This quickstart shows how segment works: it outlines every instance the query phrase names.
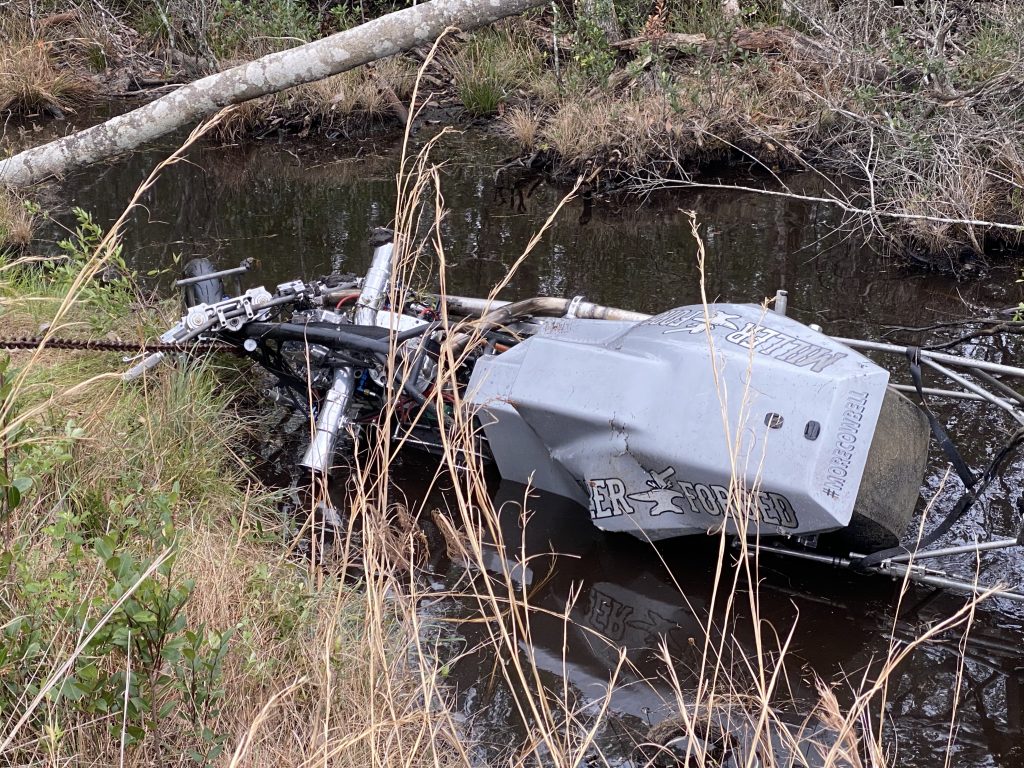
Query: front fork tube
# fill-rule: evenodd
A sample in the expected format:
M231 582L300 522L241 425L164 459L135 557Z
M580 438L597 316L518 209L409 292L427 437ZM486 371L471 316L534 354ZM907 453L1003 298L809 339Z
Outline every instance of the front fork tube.
M335 451L339 437L349 422L347 414L355 388L355 376L351 367L336 368L332 385L325 395L315 426L313 437L299 465L318 473L326 473L331 468Z

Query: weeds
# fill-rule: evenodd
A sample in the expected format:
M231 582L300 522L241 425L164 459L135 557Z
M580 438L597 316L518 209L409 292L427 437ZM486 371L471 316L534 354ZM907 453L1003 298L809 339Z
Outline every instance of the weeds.
M7 617L0 630L0 754L9 762L89 760L113 765L169 761L208 764L230 754L231 765L296 765L323 760L342 765L447 765L460 751L450 724L444 732L422 707L425 690L410 673L406 653L409 637L385 593L393 576L382 568L363 593L346 584L339 575L306 567L289 557L290 527L277 513L273 498L240 460L249 427L236 407L246 379L234 366L183 359L133 385L84 373L75 356L86 357L88 368L120 369L121 363L102 353L21 353L1 372L4 540L0 556L0 601ZM138 311L133 298L112 284L93 286L81 274L93 275L116 251L85 215L71 244L84 257L43 272L36 261L24 259L2 265L4 328L29 306L45 305L54 326L96 311L84 305L88 291L103 292L119 324ZM166 323L157 305L140 311L153 316L141 325ZM58 303L47 296L69 291Z
M467 43L449 49L441 59L442 65L451 74L457 94L467 113L474 117L482 117L496 113L501 105L517 90L525 87L540 74L542 56L533 44L517 35L512 26L505 25L476 32Z
M242 2L238 0L222 0L216 6L209 31L210 46L218 57L227 59L254 58L316 39L319 31L307 3L300 0L277 0L256 4Z
M0 41L0 114L32 115L41 113L57 116L62 116L88 99L92 89L79 76L54 62L50 49L50 44L43 40L13 36Z
M36 221L35 215L31 206L12 192L0 187L0 253L21 251L31 242Z

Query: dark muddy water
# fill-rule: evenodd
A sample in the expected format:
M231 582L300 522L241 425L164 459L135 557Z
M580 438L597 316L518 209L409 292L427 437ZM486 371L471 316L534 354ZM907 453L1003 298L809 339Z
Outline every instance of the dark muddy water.
M835 211L822 205L717 192L657 196L641 207L636 201L599 201L589 218L578 201L568 208L513 280L503 298L582 294L593 301L651 312L699 301L696 250L683 209L697 210L706 246L709 299L757 302L780 287L789 290L791 314L833 333L877 338L891 326L921 325L1015 304L1022 296L1016 273L1006 268L975 282L957 283L941 276L905 273L843 232ZM362 272L368 264L367 233L391 219L395 195L396 146L386 142L314 149L267 145L243 149L202 149L162 178L126 232L126 256L138 270L166 269L176 257L210 256L223 267L253 256L261 262L255 283L316 276L334 270ZM655 550L632 540L604 535L592 528L586 514L540 498L530 504L536 514L525 538L530 553L562 552L535 558L522 578L532 585L535 605L558 612L568 609L573 621L567 636L561 622L537 618L531 645L551 684L566 670L576 695L586 699L602 695L621 646L634 666L612 698L612 718L600 738L608 754L629 757L631 739L664 717L673 700L656 650L662 637L674 654L683 687L693 678L694 647L709 601L716 545L706 540L669 544ZM796 623L789 664L794 712L815 698L812 672L828 682L861 676L888 649L891 635L905 641L964 604L960 597L914 588L896 616L892 583L765 559L762 614L783 636ZM520 201L508 180L495 184L494 173L511 150L497 138L450 136L438 146L447 209L443 227L452 292L482 295L502 276L565 191L543 183ZM1024 672L1021 650L1024 610L994 600L981 608L963 652L962 686L952 765L1024 766ZM957 634L916 650L891 679L887 725L899 765L943 765L961 655ZM495 682L494 659L480 653L454 666L462 705L483 742L508 746L518 726L510 693ZM76 175L67 186L73 201L106 222L113 220L161 153L155 151ZM1015 534L1022 467L1014 465L950 538ZM989 411L965 403L940 412L971 463L981 466L1009 427ZM986 573L1016 585L1024 579L1024 563L998 556ZM1014 346L976 345L971 353L1009 362L1020 358ZM731 659L755 652L748 632L736 628ZM956 498L948 491L935 504L944 511ZM501 487L504 498L523 498L520 489ZM933 491L943 475L938 468L927 477ZM518 541L516 513L505 522ZM792 180L813 190L813 177ZM741 607L737 627L750 626Z

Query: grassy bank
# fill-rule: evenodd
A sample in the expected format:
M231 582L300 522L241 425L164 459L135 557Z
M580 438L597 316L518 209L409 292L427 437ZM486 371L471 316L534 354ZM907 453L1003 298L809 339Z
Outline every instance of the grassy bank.
M897 255L955 271L974 266L980 256L1019 251L1022 221L1020 144L1024 133L1024 94L1019 85L1024 66L1024 15L1017 4L942 2L907 3L905 8L870 2L741 3L741 17L726 18L719 3L656 4L648 15L622 15L621 39L613 40L580 20L559 39L556 26L535 31L537 43L561 54L560 88L535 90L504 114L502 123L533 163L561 175L591 174L611 188L637 191L716 182L724 165L753 175L756 186L789 193L778 172L798 169L826 173L837 182L829 196L850 213L850 223Z
M246 447L258 439L256 414L243 405L250 400L251 374L233 358L179 359L137 382L121 382L122 353L54 350L15 352L0 359L0 762L6 765L378 765L446 765L458 750L447 717L430 713L435 694L415 663L416 624L398 620L410 609L403 596L384 596L399 573L381 555L372 578L353 580L354 559L315 567L293 553L295 521L279 515L276 496L253 475ZM60 313L60 337L143 340L170 324L177 304L150 300L123 271L77 288L74 281L92 262L100 236L84 217L60 259L40 260L7 251L0 259L0 334L36 335Z

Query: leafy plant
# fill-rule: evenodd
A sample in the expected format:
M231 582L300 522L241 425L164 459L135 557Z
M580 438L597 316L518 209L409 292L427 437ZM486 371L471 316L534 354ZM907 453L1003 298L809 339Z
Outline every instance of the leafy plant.
M17 472L11 460L12 453L11 448L16 441L20 430L15 430L9 427L14 410L6 406L12 394L12 387L8 374L10 363L10 356L5 354L0 357L0 521L3 525L5 543L9 543L10 537L9 524L12 513L20 505L23 496L32 486L31 478Z
M616 63L616 56L608 41L606 33L594 19L586 14L577 17L575 38L573 50L573 60L580 72L589 79L603 85L614 70Z
M19 544L0 557L0 572L5 578L8 602L20 607L20 616L2 627L0 646L0 715L9 716L18 703L37 694L47 658L46 644L59 637L92 637L75 664L48 696L70 721L109 717L111 729L129 746L158 731L168 718L181 717L190 721L202 750L194 750L192 757L201 765L216 758L223 748L223 737L212 730L223 699L222 668L234 628L218 631L202 626L187 628L184 609L194 589L194 582L175 573L175 530L170 518L177 491L147 498L157 513L134 519L127 517L128 525L88 541L82 531L82 517L66 510L45 531L51 546L64 553L59 567L52 565L45 576L35 574L32 555ZM171 550L149 574L153 556L140 556L133 548L140 539ZM98 566L103 589L90 592L87 586ZM108 608L121 602L112 614Z
M299 0L268 0L258 3L243 2L243 0L222 0L214 18L213 49L216 55L222 58L262 55L271 51L284 49L313 39L318 36L318 27L306 3Z
M959 63L959 72L968 82L979 82L987 80L1006 71L1012 66L1018 51L1018 43L1012 31L1005 26L990 23L982 25L970 41L966 54Z
M29 492L35 484L33 478L52 472L56 467L70 460L70 447L82 434L72 421L65 423L62 435L48 435L45 440L33 433L34 429L24 424L16 424L19 409L15 408L10 355L0 355L0 523L3 527L5 549L10 546L12 535L11 525L14 512L24 503Z
M132 298L134 293L134 282L132 274L124 261L121 244L117 243L109 248L104 267L96 280L87 281L78 292L78 300L96 312L90 312L90 323L95 331L105 331L110 320L124 315L126 302ZM95 221L90 213L76 206L72 211L76 220L75 230L57 244L66 258L46 262L46 278L57 286L65 288L71 285L102 243L105 233Z

